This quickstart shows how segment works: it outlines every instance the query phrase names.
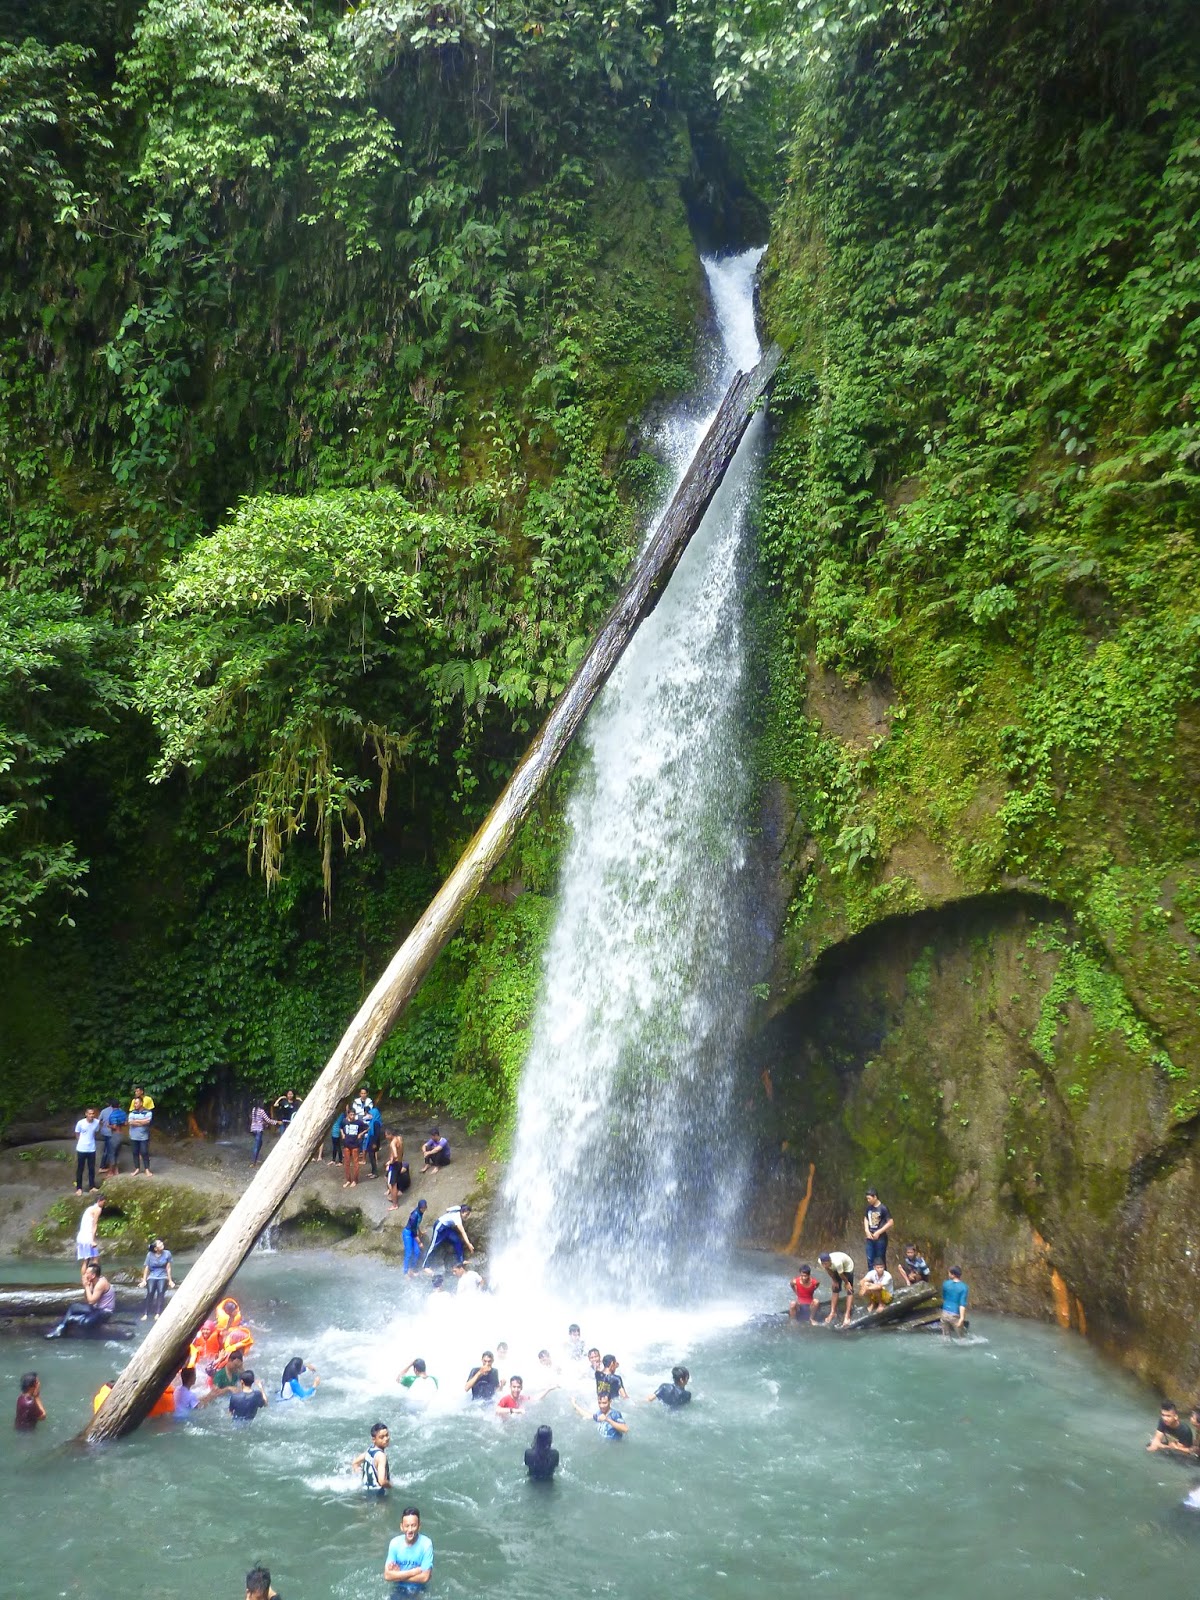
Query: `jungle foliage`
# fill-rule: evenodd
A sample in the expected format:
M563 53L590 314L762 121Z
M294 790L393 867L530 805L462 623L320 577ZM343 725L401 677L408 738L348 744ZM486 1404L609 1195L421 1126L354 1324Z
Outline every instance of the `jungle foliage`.
M5 501L0 700L0 998L0 1118L37 1094L52 1105L138 1076L178 1109L222 1078L270 1088L310 1074L495 792L613 596L658 472L640 431L655 402L691 384L702 296L684 200L700 193L690 131L718 148L709 23L683 29L659 0L559 5L242 0L34 1L0 30L0 471ZM482 905L388 1057L389 1088L497 1115L532 992L557 825L549 813L517 855L520 889Z
M778 432L765 497L763 546L779 609L773 656L772 768L789 779L816 851L791 911L792 948L802 969L823 945L884 916L1007 886L1033 888L1070 909L1075 932L1063 958L1061 993L1125 1018L1180 1116L1194 1114L1200 1087L1172 1059L1196 1060L1197 937L1189 912L1200 877L1200 818L1193 772L1200 741L1200 398L1196 386L1200 325L1200 25L1193 7L1170 0L1046 7L1017 0L810 7L839 26L811 27L792 55L801 68L786 191L770 255L766 316L790 354L773 402ZM1042 1056L1053 1045L1053 1017L1033 1043Z

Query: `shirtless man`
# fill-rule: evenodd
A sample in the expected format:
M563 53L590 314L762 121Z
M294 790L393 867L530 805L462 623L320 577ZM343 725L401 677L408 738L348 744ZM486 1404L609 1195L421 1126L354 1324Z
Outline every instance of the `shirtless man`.
M388 1159L386 1169L386 1175L390 1209L397 1209L399 1205L401 1170L404 1154L404 1141L401 1133L391 1133L388 1142Z

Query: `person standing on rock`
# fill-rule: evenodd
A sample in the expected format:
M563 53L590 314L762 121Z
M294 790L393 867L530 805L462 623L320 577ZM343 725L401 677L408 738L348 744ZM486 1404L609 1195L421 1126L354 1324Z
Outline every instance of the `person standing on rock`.
M122 1108L115 1096L110 1096L100 1115L99 1134L102 1140L101 1174L111 1176L118 1176L118 1162L124 1127L128 1120L126 1111Z
M361 1150L364 1131L364 1124L354 1112L351 1106L346 1105L342 1121L342 1150L344 1179L343 1188L357 1187L361 1158Z
M153 1115L153 1106L146 1104L145 1098L140 1092L136 1092L129 1114L130 1139L134 1160L133 1175L153 1175L149 1165L150 1131Z
M260 1158L266 1126L278 1127L280 1123L268 1114L260 1098L256 1099L251 1112L249 1128L253 1138L252 1167L257 1167Z
M76 1147L75 1191L77 1195L83 1194L83 1180L86 1172L89 1191L96 1191L96 1140L100 1125L97 1110L89 1106L80 1120L75 1123Z
M146 1290L146 1304L140 1320L144 1321L151 1316L157 1321L165 1306L165 1299L168 1288L174 1290L176 1286L172 1274L172 1254L165 1246L162 1238L155 1238L145 1258L140 1286Z
M372 1105L366 1116L366 1132L365 1145L371 1168L370 1178L378 1178L377 1155L383 1136L383 1126L382 1115L377 1106Z
M389 1152L386 1173L390 1208L397 1209L399 1205L399 1194L409 1186L408 1170L404 1160L404 1141L401 1133L395 1132L389 1136Z
M864 1215L864 1231L866 1242L867 1269L879 1265L886 1268L888 1234L894 1226L894 1221L888 1209L880 1200L874 1188L866 1190L866 1207Z
M842 1326L849 1325L853 1312L854 1284L854 1264L852 1258L844 1252L822 1252L818 1257L819 1264L827 1273L831 1282L830 1310L824 1321L828 1325L836 1320L841 1296L845 1293L846 1303Z
M81 1216L76 1239L76 1256L80 1266L81 1283L84 1278L89 1264L99 1256L98 1238L98 1228L102 1212L106 1202L102 1196L84 1210Z

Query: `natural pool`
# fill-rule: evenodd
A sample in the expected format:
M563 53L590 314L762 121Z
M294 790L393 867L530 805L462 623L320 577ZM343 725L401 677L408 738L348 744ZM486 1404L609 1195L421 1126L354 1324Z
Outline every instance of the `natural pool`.
M240 1600L245 1569L264 1560L284 1600L382 1596L385 1547L409 1498L418 1504L437 1551L431 1595L514 1600L612 1595L628 1600L687 1600L724 1594L776 1600L814 1584L829 1596L963 1594L975 1600L1131 1600L1151 1592L1194 1593L1200 1514L1179 1509L1197 1474L1142 1451L1156 1415L1155 1397L1099 1361L1080 1340L1041 1326L980 1316L977 1341L949 1349L937 1337L876 1335L853 1341L745 1320L785 1302L783 1269L751 1260L730 1279L726 1300L687 1309L610 1310L486 1297L438 1304L368 1257L302 1252L254 1256L234 1286L259 1330L253 1361L272 1395L289 1356L303 1353L323 1374L316 1401L273 1406L242 1431L215 1405L192 1423L152 1422L126 1443L89 1453L69 1445L96 1388L132 1347L6 1340L0 1348L5 1403L11 1406L22 1369L39 1369L50 1420L32 1437L3 1428L0 1590L6 1596L100 1600ZM558 1359L573 1316L587 1339L619 1354L631 1394L639 1402L678 1359L692 1368L695 1404L681 1414L630 1403L630 1437L605 1445L559 1392L511 1424L464 1402L460 1386L479 1349L505 1338L512 1349L506 1367L540 1388L536 1349L549 1343ZM376 1417L391 1424L396 1489L388 1505L365 1504L346 1468ZM526 1484L520 1457L539 1420L552 1424L564 1465L549 1490ZM416 1353L442 1378L441 1404L427 1414L405 1409L394 1375ZM567 1363L572 1389L585 1396L589 1381Z

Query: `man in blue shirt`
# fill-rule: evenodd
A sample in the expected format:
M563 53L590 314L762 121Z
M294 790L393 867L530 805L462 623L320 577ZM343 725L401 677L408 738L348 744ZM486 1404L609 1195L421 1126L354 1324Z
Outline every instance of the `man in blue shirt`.
M597 1399L597 1410L590 1414L576 1402L572 1401L577 1414L596 1423L600 1438L610 1441L622 1438L628 1433L628 1427L619 1411L613 1410L611 1399L607 1393L601 1393Z
M401 1520L401 1534L390 1541L384 1572L385 1580L397 1585L397 1592L403 1594L419 1594L431 1577L434 1554L431 1540L420 1532L420 1514L417 1508L409 1507L404 1510Z
M953 1333L961 1336L963 1332L968 1296L968 1287L962 1279L962 1269L957 1266L950 1268L950 1275L942 1287L941 1325L943 1334Z

